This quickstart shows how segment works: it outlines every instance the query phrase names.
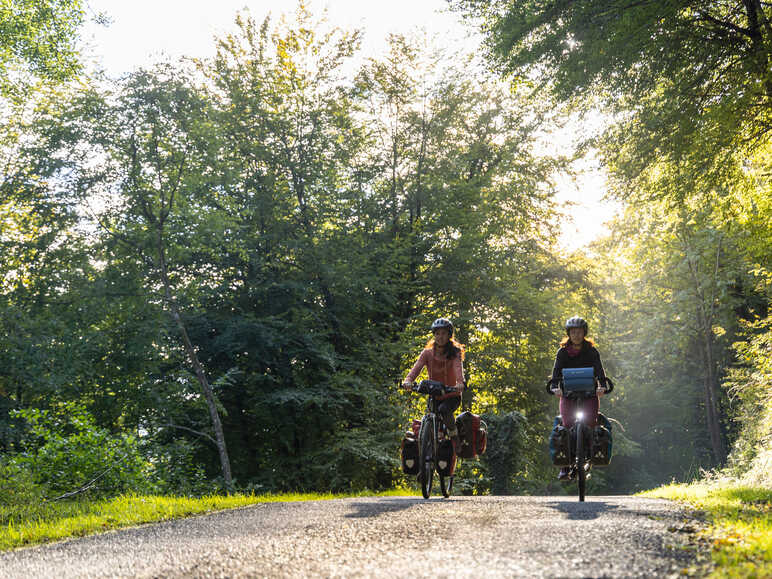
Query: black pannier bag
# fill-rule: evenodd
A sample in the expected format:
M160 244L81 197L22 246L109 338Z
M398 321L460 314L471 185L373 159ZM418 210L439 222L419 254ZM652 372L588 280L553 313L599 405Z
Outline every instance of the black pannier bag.
M437 471L443 476L450 476L454 474L456 463L456 455L451 440L445 439L440 442L438 446L438 452Z
M549 438L549 447L550 455L553 465L562 467L570 465L570 456L569 431L563 425L561 416L557 415L554 420L552 431Z
M610 462L612 454L612 434L610 421L602 413L598 413L598 423L593 432L593 439L591 459L592 466L607 466Z
M419 452L418 443L412 431L408 431L403 438L401 445L401 459L403 472L408 475L416 475L419 471Z

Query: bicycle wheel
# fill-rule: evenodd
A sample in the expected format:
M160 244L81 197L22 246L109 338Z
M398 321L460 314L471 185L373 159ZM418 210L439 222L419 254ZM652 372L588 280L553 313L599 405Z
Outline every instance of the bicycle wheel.
M454 477L453 475L445 476L440 474L439 477L440 490L441 490L443 497L448 498L452 492L452 488Z
M434 448L434 429L431 419L426 419L422 425L420 433L420 475L422 492L423 498L428 499L430 495L433 481L434 467L434 458L433 454Z
M585 459L585 446L584 435L585 437L584 425L580 422L576 422L576 463L577 479L579 491L579 502L585 502L586 477L586 472L584 467Z

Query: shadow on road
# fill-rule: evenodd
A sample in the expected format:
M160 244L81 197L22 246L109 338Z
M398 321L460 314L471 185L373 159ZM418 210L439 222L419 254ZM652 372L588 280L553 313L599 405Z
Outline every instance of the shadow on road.
M592 501L580 502L575 500L569 501L549 503L548 506L566 514L566 518L573 520L584 520L595 519L605 513L618 509L620 505L616 504L612 504L602 501Z
M429 502L421 498L384 497L374 501L350 503L354 511L345 515L346 518L361 518L376 517L386 513L397 512L408 509L416 505Z

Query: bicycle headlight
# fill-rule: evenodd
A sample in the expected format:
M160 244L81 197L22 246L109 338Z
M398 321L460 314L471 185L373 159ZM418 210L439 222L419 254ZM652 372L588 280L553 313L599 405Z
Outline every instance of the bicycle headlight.
M576 420L580 421L584 419L584 412L582 411L577 411L576 414Z

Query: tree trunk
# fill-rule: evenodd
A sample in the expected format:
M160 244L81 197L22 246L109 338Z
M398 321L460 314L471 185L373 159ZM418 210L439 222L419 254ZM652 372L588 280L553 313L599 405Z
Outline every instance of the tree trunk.
M721 262L722 248L722 238L719 237L716 247L715 263L710 282L711 291L709 297L704 290L698 266L689 259L689 268L695 290L697 331L699 335L694 337L697 348L703 359L704 372L703 377L703 387L705 404L706 424L710 438L713 455L718 465L724 462L727 454L721 430L721 423L718 402L719 383L715 363L713 326L715 318L716 300L716 293ZM684 252L688 257L690 246L688 241L684 239Z
M720 417L718 409L718 396L719 386L714 363L712 327L704 327L705 334L704 347L705 367L704 386L706 409L707 424L710 436L713 453L717 463L721 466L726 458L726 450L721 430Z
M199 382L208 407L213 428L226 489L229 493L233 491L233 485L230 464L222 425L216 405L213 392L204 371L180 314L179 308L171 293L171 286L168 276L163 240L159 231L158 240L159 267L167 303L181 335L187 355Z

